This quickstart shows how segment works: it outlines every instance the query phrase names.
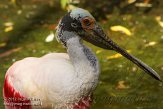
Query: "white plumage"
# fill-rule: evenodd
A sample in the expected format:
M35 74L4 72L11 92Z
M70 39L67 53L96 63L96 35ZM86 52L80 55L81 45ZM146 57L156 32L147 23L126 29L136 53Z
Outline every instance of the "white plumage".
M92 93L92 92L96 85L98 81L98 76L99 71L94 72L94 69L91 67L89 62L83 52L82 47L80 47L78 39L73 38L69 40L69 47L68 51L71 51L70 56L71 54L72 60L69 59L69 55L65 53L51 53L39 58L31 57L26 58L17 62L13 64L7 72L6 76L8 76L9 81L17 91L21 93L24 96L28 98L36 98L41 100L42 106L43 107L59 107L59 109L63 109L61 108L67 109L64 107L73 107L74 103L78 103L82 98ZM31 101L34 102L38 102L39 104L39 101ZM75 65L73 65L73 62L75 62Z

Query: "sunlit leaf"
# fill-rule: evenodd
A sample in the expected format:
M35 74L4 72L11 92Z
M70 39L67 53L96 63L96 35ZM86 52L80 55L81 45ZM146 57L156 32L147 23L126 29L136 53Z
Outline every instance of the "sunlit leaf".
M114 59L122 57L122 55L118 53L116 54L115 54L111 56L107 56L107 59ZM131 50L127 50L127 52L131 52Z
M101 50L97 50L96 53L97 54L101 53L103 51Z
M151 42L150 42L146 44L145 43L145 47L153 46L157 44L157 42L153 41Z
M2 47L6 46L6 43L0 43L0 47Z
M137 0L128 0L126 1L130 4L135 2Z
M161 16L156 16L155 18L159 25L163 28L163 21L161 21Z
M138 7L152 7L152 4L146 3L136 3L135 6Z
M54 33L52 32L46 37L45 42L49 42L53 41L54 37Z
M163 39L163 35L159 38L162 39Z
M161 21L161 16L157 16L155 17L156 21Z
M122 80L120 81L119 81L116 87L116 89L128 89L129 87L130 86L126 85L126 82Z
M22 14L22 10L18 10L17 13L18 15Z
M16 0L11 0L11 3L16 4Z
M117 54L110 56L107 57L107 59L111 59L118 58L122 57L122 55L117 53Z
M60 2L61 4L61 6L64 10L69 2L69 0L61 0Z
M9 32L13 30L13 26L9 26L4 29L5 32Z
M4 26L13 26L14 25L13 22L6 22L5 21Z
M161 88L163 84L162 83L161 81L159 84L159 85Z
M137 71L137 67L132 67L132 72L136 72Z
M163 65L160 69L163 71Z
M131 36L132 34L129 29L123 26L119 25L115 26L111 26L110 29L113 31L117 31L125 33L126 35Z
M163 21L160 21L159 24L163 29Z
M116 97L116 94L114 93L109 93L110 95Z

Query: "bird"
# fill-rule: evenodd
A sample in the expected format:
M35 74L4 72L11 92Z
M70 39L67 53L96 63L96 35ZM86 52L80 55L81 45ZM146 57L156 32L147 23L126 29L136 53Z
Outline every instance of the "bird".
M5 75L3 90L4 104L6 109L89 109L93 100L93 93L98 83L101 70L100 65L98 59L95 54L91 49L83 43L83 39L84 40L94 45L107 50L112 50L117 52L131 61L143 70L152 77L159 81L161 81L159 74L146 64L129 53L123 49L111 39L105 33L102 28L97 22L93 16L87 10L80 8L75 8L70 11L63 16L59 22L56 31L56 39L64 46L68 53L50 53L45 55L41 57L28 57L21 60L17 61L10 66Z

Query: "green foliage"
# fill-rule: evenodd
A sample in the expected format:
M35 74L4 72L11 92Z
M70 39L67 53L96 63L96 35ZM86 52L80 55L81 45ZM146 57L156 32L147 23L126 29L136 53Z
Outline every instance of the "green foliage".
M107 15L109 14L116 13L120 14L124 14L128 13L126 14L139 13L148 13L153 9L157 8L159 4L160 1L158 0L151 0L147 1L147 2L146 4L145 0L133 0L130 4L129 0L80 0L80 3L77 5L80 7L82 7L91 11L95 17L95 18L99 20L102 19L107 19ZM150 5L152 6L149 6Z
M65 9L68 4L69 4L69 0L60 0L61 5L62 9Z

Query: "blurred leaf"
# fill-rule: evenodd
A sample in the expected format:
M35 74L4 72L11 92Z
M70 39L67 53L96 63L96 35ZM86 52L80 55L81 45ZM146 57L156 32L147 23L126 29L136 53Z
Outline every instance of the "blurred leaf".
M97 54L101 53L103 51L101 50L97 50L96 53Z
M45 42L49 42L53 41L54 37L54 33L52 32L46 37Z
M0 48L6 46L6 43L0 43Z
M116 97L116 94L111 92L110 94L109 92L110 95Z
M122 57L122 55L118 53L116 54L111 56L107 56L107 59L114 59ZM131 51L132 50L128 50L126 51L130 53Z
M137 67L132 67L132 72L136 72L137 71Z
M163 28L163 22L161 21L159 22L158 22L161 27Z
M11 0L11 3L16 4L16 0Z
M22 10L18 10L17 13L18 15L22 14Z
M64 9L66 9L66 7L69 2L69 0L61 0L60 3L61 3L61 7Z
M130 4L136 2L136 0L128 0L126 1Z
M163 71L163 65L160 69Z
M13 26L14 25L13 22L6 22L5 21L4 26Z
M5 26L7 27L3 30L6 32L12 31L13 29L13 27L14 23L12 22L5 22L4 25Z
M138 7L152 7L152 4L146 3L136 3L135 6Z
M159 25L163 28L163 21L161 21L161 16L156 16L155 18Z
M13 30L13 26L9 26L4 29L5 32L9 32Z
M120 80L122 81L119 81L116 87L116 89L125 89L129 88L128 84L127 86L125 82L126 81Z
M155 17L156 21L161 21L161 16L157 16Z
M150 42L146 44L145 43L145 47L153 46L157 44L157 42L153 41L151 42Z
M129 29L123 26L119 25L115 26L111 26L110 29L113 31L119 31L124 33L129 36L133 35L132 34Z

